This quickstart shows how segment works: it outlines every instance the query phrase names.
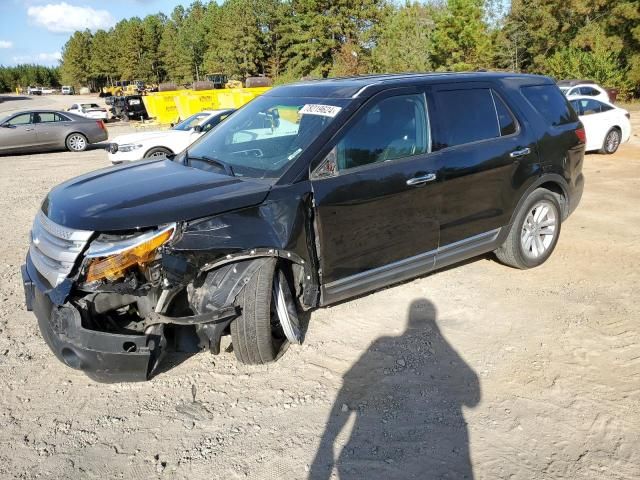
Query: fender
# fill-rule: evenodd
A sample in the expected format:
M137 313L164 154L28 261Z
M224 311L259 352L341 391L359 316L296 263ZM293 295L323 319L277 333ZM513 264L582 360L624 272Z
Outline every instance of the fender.
M508 234L509 227L513 224L517 215L525 201L531 193L545 183L552 183L558 186L562 190L565 201L563 202L561 206L563 210L562 213L563 220L567 219L569 204L569 187L567 182L563 177L558 174L550 173L544 173L539 177L524 191L512 212L509 223L502 228Z

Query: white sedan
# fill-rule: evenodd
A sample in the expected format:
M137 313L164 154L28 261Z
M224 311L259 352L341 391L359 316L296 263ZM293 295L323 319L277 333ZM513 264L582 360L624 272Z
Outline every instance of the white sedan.
M113 164L117 164L146 158L159 157L181 152L198 138L208 132L232 113L233 109L205 111L195 114L168 130L143 132L124 135L115 138L108 148L109 158Z
M557 84L564 95L571 99L581 97L587 97L606 102L610 102L610 98L608 92L602 87L592 82L586 82L562 81Z
M587 97L573 97L568 99L584 125L586 136L586 151L598 150L607 154L612 154L617 150L620 144L628 141L631 133L630 113L625 110L606 102Z
M101 107L95 103L76 103L71 106L67 111L71 112L84 117L102 120L107 122L108 116L107 109Z

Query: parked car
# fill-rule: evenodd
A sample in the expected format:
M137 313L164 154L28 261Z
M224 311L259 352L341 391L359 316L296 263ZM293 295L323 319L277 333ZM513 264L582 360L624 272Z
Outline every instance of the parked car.
M111 106L110 111L113 117L126 121L133 119L134 120L145 120L149 118L141 95L129 95L127 96L110 96L105 99L106 104Z
M14 113L0 121L0 153L6 153L53 150L63 148L73 151L83 151L90 144L106 140L108 136L106 128L102 120L94 120L79 116L72 113L49 110L39 110Z
M277 87L248 103L173 159L153 158L92 172L54 187L47 195L33 223L31 246L22 270L27 309L33 309L46 342L61 361L100 380L141 380L152 374L173 339L191 336L204 349L218 354L222 335L230 334L238 361L255 365L275 360L285 342L301 343L300 316L302 312L338 302L491 251L504 263L523 270L541 265L550 257L558 241L562 223L578 205L583 190L584 128L553 80L540 76L477 72L473 73L383 75L313 81ZM278 118L297 124L296 132L274 126ZM271 136L263 134L265 117L275 122Z
M141 132L119 136L114 139L108 149L108 156L111 162L115 164L147 158L165 156L180 152L231 114L233 109L204 111L190 117L174 126L170 130Z
M611 154L616 152L620 144L628 141L631 134L631 125L629 112L612 104L589 97L570 97L570 103L584 125L586 136L586 151L598 150L602 153Z
M33 86L29 86L28 85L27 90L28 95L42 95L42 89L41 87Z
M584 80L566 80L558 82L559 89L568 97L587 96L605 102L609 102L610 100L609 94L607 90L592 81Z
M46 95L53 94L55 91L55 89L51 87L42 87L41 90L41 94Z
M67 111L84 117L95 119L100 119L104 121L108 121L108 114L106 108L101 107L95 103L76 103L71 106Z
M62 86L61 90L61 94L66 95L74 95L74 87L72 86Z

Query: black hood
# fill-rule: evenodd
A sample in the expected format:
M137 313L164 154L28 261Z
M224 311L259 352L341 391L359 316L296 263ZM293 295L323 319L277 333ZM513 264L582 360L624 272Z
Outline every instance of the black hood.
M62 183L51 190L42 205L42 211L53 221L68 228L97 231L113 231L155 226L161 224L204 217L261 203L269 191L270 185L254 180L247 180L197 169L168 160L149 160L98 170Z

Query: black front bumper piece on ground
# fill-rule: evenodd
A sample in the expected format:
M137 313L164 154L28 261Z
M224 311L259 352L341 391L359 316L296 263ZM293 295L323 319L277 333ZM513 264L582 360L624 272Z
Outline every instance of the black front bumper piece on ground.
M58 359L70 367L84 371L90 378L101 382L144 381L153 373L165 351L166 341L164 337L162 324L154 327L154 333L141 335L127 335L89 330L83 327L80 311L68 302L63 305L54 305L47 294L37 288L29 273L29 258L27 264L21 268L27 308L33 311L37 318L40 330L44 339Z

